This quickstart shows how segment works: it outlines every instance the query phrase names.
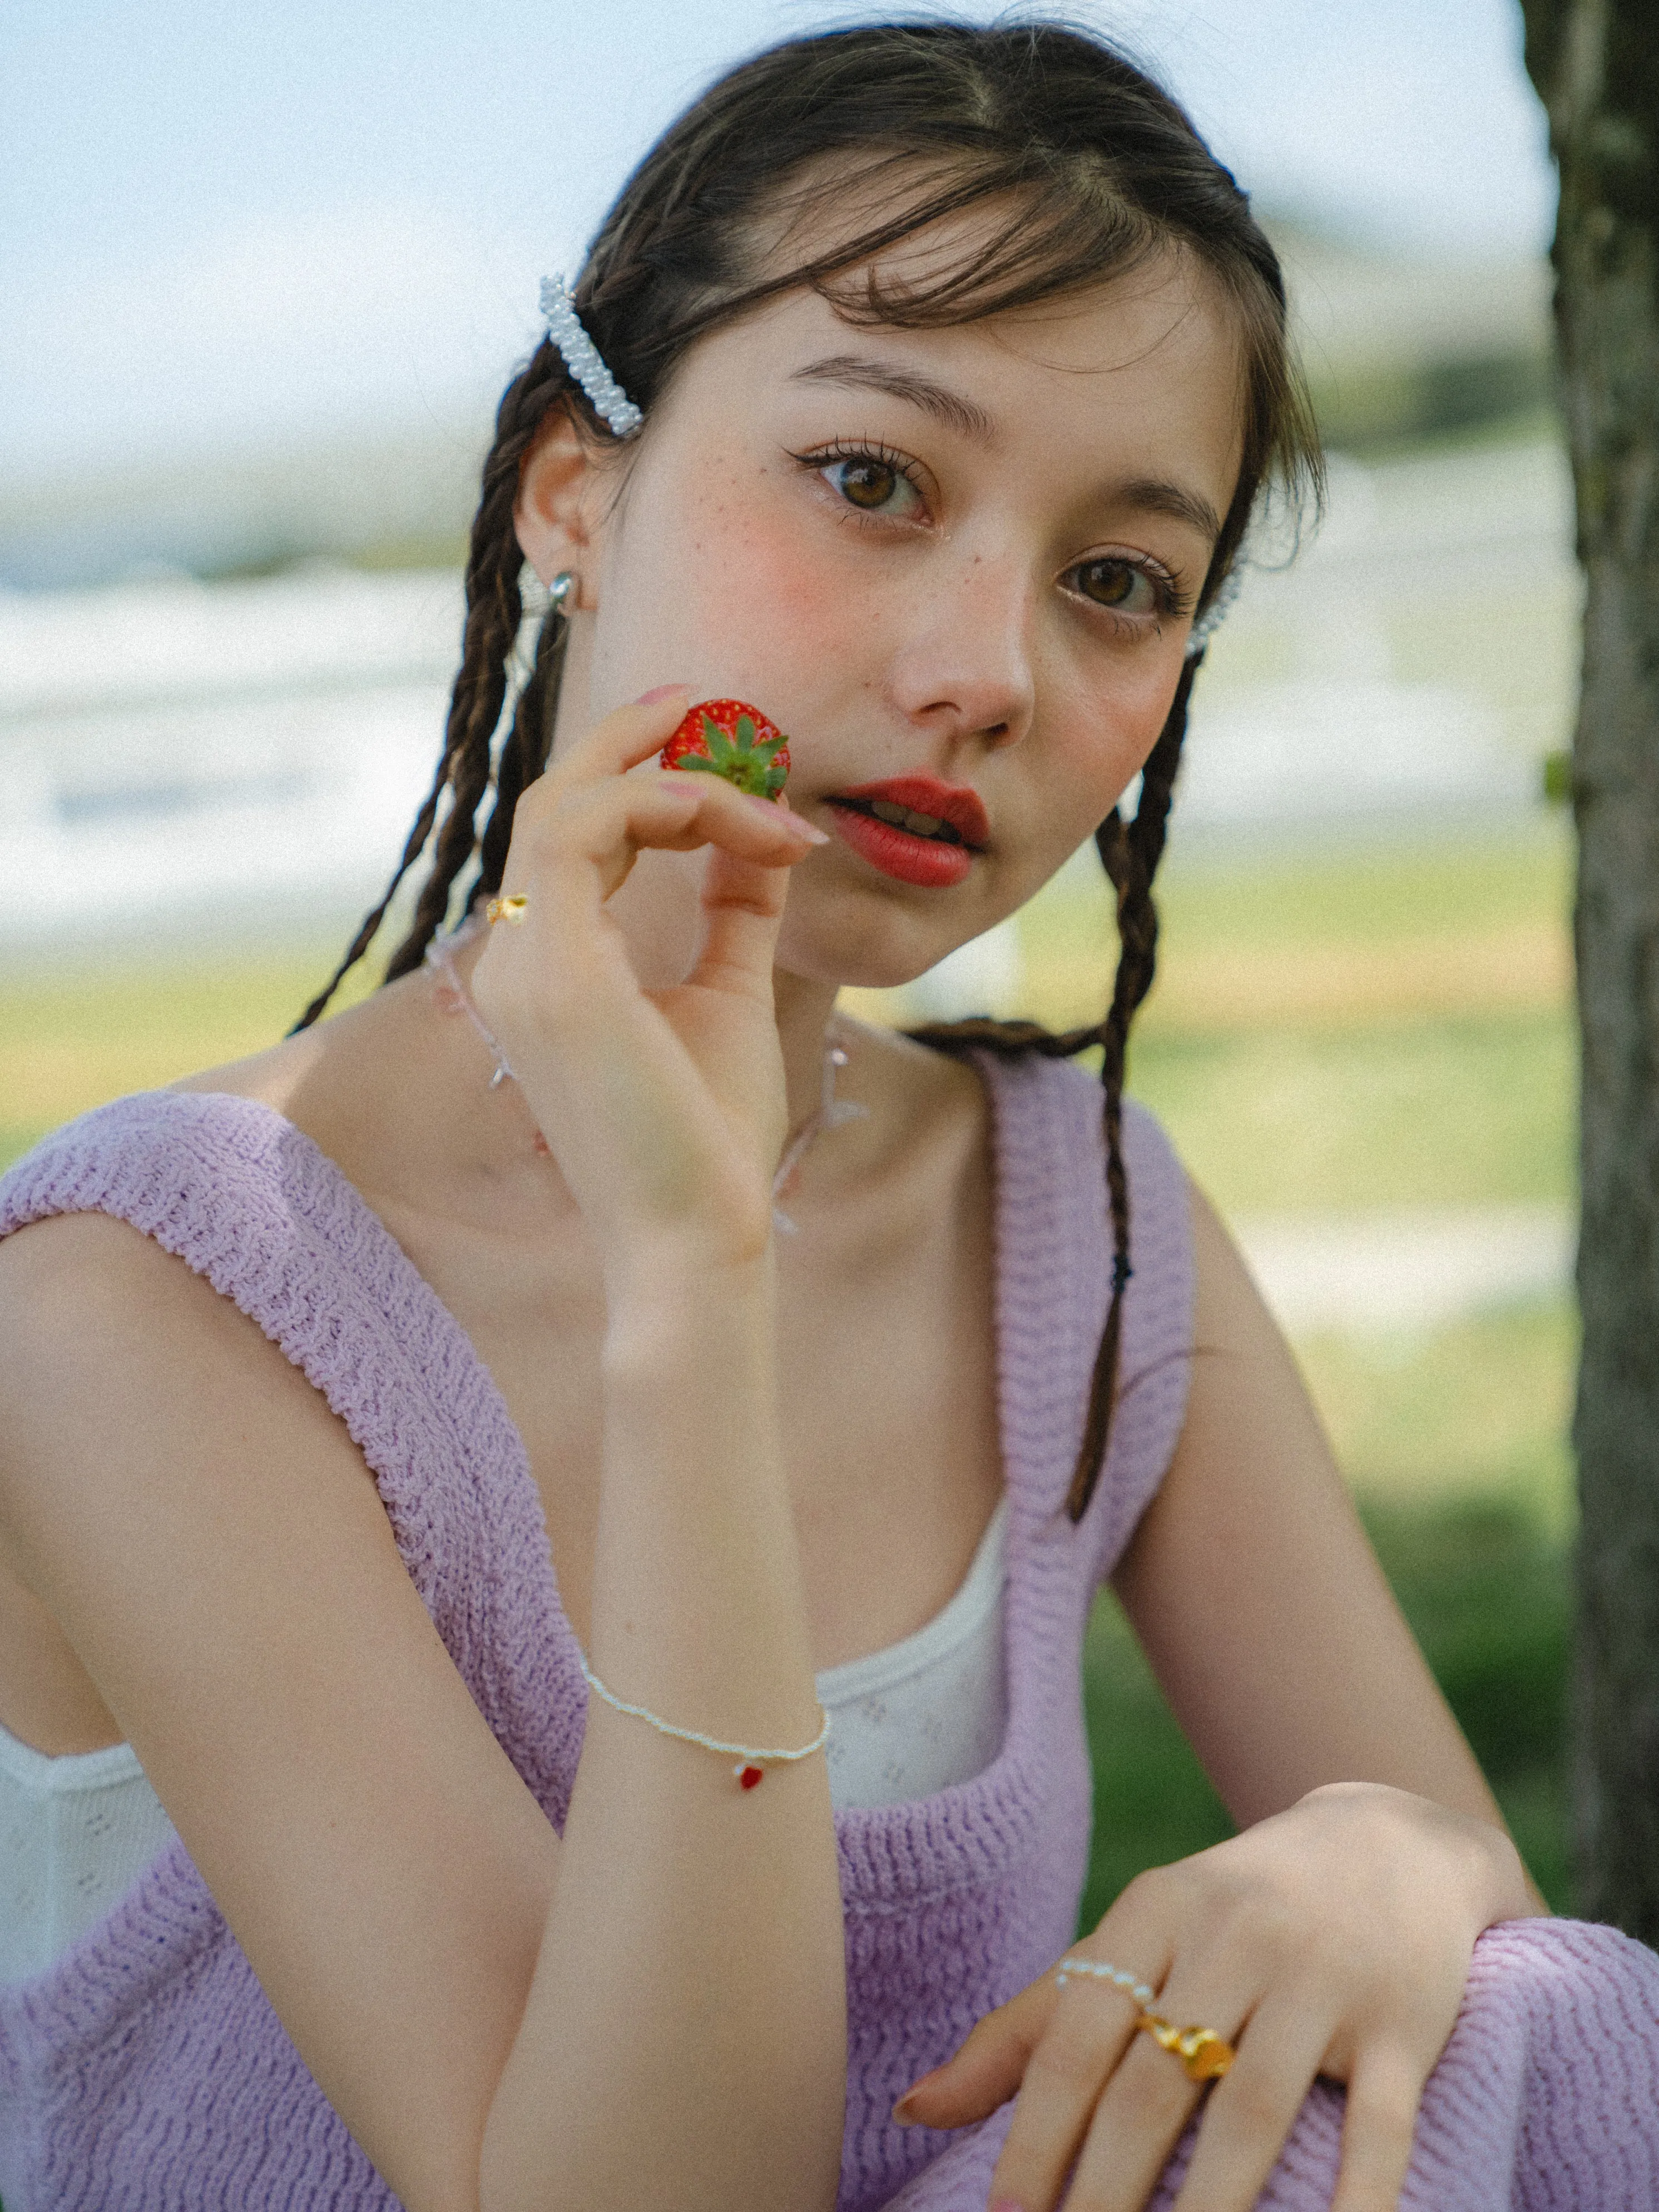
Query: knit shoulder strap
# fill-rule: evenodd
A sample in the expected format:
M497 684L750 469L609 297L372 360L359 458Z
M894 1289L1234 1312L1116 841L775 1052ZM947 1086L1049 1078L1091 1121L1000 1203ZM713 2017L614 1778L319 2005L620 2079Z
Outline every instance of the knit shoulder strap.
M0 1236L49 1215L96 1210L128 1222L185 1263L246 1314L327 1400L373 1470L405 1566L464 1680L532 1789L550 1808L564 1796L568 1775L550 1771L550 1705L581 1709L574 1654L555 1650L560 1623L545 1526L520 1438L494 1382L459 1325L362 1197L310 1139L264 1103L232 1095L156 1091L123 1098L55 1132L0 1181Z
M1062 1516L1085 1413L1090 1381L1108 1303L1112 1255L1106 1190L1100 1085L1072 1064L1028 1056L1010 1060L975 1054L991 1097L995 1129L999 1322L1005 1421L1011 1488L1019 1475L1034 1486L1043 1514ZM1184 1421L1192 1352L1193 1256L1188 1181L1158 1122L1140 1105L1125 1102L1123 1138L1131 1208L1131 1279L1125 1296L1117 1398L1106 1464L1079 1534L1091 1548L1096 1581L1109 1574L1166 1470Z

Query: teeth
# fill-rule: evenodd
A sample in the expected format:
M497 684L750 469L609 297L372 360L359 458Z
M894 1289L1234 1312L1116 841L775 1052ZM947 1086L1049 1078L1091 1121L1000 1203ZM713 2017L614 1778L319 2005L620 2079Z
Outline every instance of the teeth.
M877 818L892 826L902 828L911 834L927 838L937 838L946 827L942 818L905 808L890 800L874 799L868 802L871 813Z

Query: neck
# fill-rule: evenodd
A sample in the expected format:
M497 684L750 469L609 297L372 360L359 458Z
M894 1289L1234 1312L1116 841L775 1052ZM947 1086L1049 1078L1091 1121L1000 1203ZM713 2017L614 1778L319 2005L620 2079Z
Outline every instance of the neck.
M785 1073L788 1128L793 1134L818 1109L822 1093L826 1030L835 1011L837 986L802 977L781 969L774 969L775 1004Z

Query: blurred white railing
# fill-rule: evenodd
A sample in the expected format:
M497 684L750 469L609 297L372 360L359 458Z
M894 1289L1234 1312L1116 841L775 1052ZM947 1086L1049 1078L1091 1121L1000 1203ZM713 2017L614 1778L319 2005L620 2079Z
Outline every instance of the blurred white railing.
M444 572L373 574L322 568L210 585L170 577L78 592L0 595L0 945L11 949L277 920L332 927L382 888L435 763L460 629L459 580ZM1200 682L1177 814L1188 849L1210 835L1514 812L1535 804L1540 755L1565 740L1571 698L1577 583L1570 556L1568 484L1555 449L1535 445L1366 470L1340 463L1326 529L1290 569L1253 568ZM964 994L980 1006L1018 997L1017 953L1009 933L965 950L921 989L927 1012L949 1012Z

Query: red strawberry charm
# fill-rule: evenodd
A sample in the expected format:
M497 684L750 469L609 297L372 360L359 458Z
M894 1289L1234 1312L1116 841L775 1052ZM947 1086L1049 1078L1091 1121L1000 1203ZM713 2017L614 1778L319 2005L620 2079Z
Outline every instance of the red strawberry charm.
M791 767L787 739L770 720L744 702L720 698L693 706L663 747L659 759L662 768L718 774L746 794L777 799L782 792Z
M740 1764L733 1769L734 1776L743 1790L747 1791L757 1786L763 1778L763 1769L755 1764Z

